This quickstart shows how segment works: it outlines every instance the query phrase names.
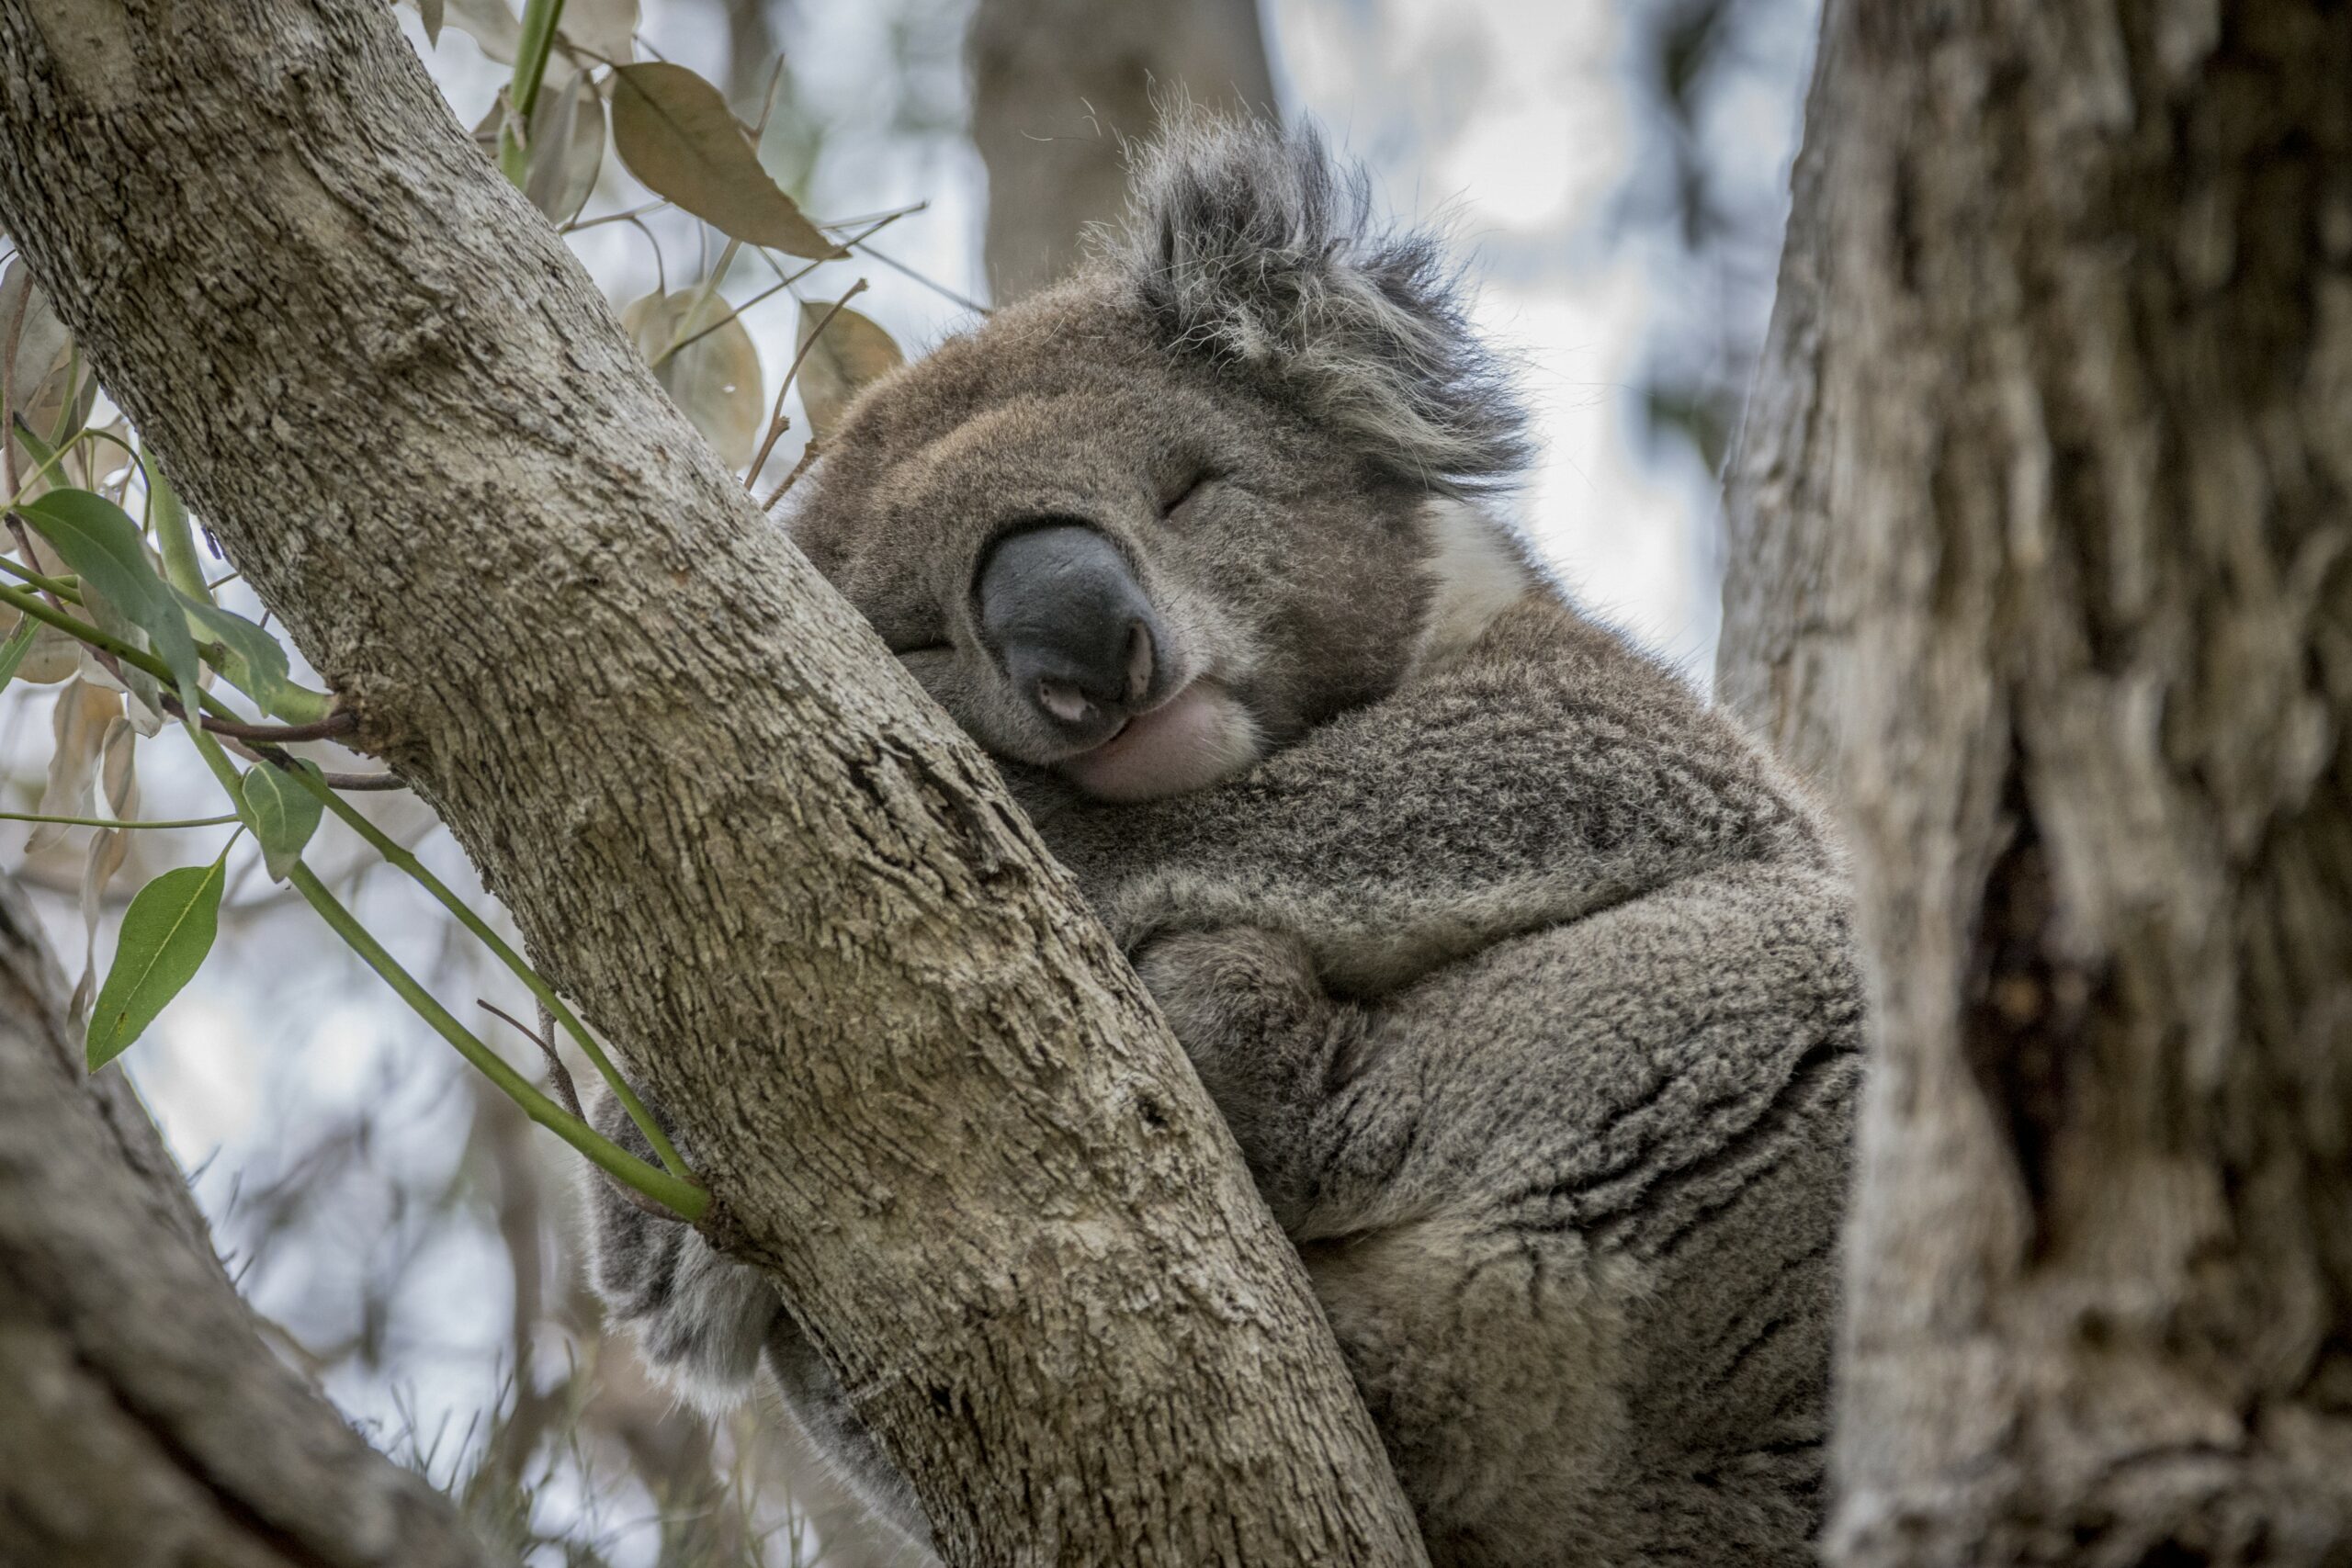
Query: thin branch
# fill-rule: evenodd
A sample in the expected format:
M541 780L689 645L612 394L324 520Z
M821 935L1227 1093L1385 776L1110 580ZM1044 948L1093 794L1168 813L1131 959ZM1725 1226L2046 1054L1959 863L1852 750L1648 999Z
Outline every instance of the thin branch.
M847 247L879 262L955 303L985 318L992 314L990 308L970 299L867 245L862 237L845 243Z
M548 1064L550 1089L555 1098L572 1117L585 1125L589 1124L570 1070L561 1060L551 1037L555 1020L543 1003L540 1008L541 1028L536 1031L486 999L477 998L479 1007L520 1031L538 1047ZM649 1214L675 1223L684 1223L685 1215L616 1178L612 1171L597 1166L598 1173L616 1194Z
M761 506L762 513L772 511L776 504L799 479L819 456L819 443L812 435L792 469Z
M323 718L310 723L288 725L253 724L204 715L200 720L205 728L216 734L249 742L282 744L324 739L351 733L358 728L359 720L356 710L339 707Z
M850 299L868 288L866 280L861 277L834 303L799 345L778 386L767 433L745 473L745 490L749 491L788 423L783 410L784 400L808 355Z
M668 208L672 204L664 197L626 210L587 219L576 219L560 227L559 232L566 235L609 223L636 220L647 214Z
M97 828L110 829L191 829L236 823L242 820L236 814L197 818L117 820L91 818L34 814L0 811L0 820Z
M854 228L893 220L927 210L930 202L926 198L898 209L833 220L812 220L820 230Z

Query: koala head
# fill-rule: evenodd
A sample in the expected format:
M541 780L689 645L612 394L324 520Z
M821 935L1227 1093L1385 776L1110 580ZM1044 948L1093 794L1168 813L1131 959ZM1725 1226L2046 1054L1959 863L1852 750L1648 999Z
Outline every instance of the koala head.
M1051 769L1095 797L1132 801L1197 788L1238 771L1324 719L1391 692L1425 649L1449 598L1523 590L1529 572L1517 539L1474 502L1510 482L1525 463L1523 418L1493 359L1470 333L1434 240L1373 227L1363 175L1338 166L1313 133L1195 122L1147 156L1129 231L1069 282L1010 307L865 391L828 443L789 521L795 539L951 716L999 758Z

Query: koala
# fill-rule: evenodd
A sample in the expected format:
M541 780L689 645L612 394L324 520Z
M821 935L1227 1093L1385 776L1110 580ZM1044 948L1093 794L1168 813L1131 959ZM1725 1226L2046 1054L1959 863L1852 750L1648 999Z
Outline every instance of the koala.
M1440 1568L1804 1565L1819 1522L1829 1348L1862 1013L1838 850L1804 791L1679 677L1589 616L1536 564L1506 500L1529 448L1505 367L1477 341L1435 240L1374 222L1364 184L1308 132L1193 122L1147 155L1130 229L1070 281L1007 309L865 392L827 446L788 522L795 539L928 691L987 750L1148 987L1301 1257ZM768 1286L675 1227L600 1192L593 1205L597 1287L656 1365L689 1387L740 1390L765 1356L793 1411L881 1514L923 1543L913 1496Z

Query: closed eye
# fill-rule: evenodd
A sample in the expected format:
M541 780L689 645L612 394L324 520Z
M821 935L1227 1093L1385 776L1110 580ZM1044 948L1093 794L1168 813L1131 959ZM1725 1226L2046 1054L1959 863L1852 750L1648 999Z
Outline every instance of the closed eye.
M894 656L902 660L923 655L953 653L954 646L950 641L939 640L906 647L894 647L890 649Z
M1184 508L1218 477L1213 472L1204 471L1195 475L1178 490L1163 499L1160 504L1160 515L1163 520L1175 520L1179 512Z

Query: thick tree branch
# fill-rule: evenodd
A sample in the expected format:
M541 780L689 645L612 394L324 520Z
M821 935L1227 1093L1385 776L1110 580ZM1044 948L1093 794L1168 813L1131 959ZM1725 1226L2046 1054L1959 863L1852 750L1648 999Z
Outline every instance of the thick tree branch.
M1730 484L1736 547L1726 605L1724 691L1834 786L1850 823L1877 1035L1850 1249L1830 1559L1849 1568L2027 1564L2341 1564L2352 1551L2352 13L2311 0L2135 6L2107 0L2016 0L1929 7L1830 0L1770 355Z
M429 1484L377 1454L269 1349L217 1259L180 1176L120 1072L88 1079L62 1021L64 987L21 890L0 877L0 1562L64 1568L161 1568L198 1562L261 1568L486 1568L491 1562Z
M8 0L0 14L0 212L106 381L258 591L364 721L359 736L437 806L564 987L631 1055L721 1200L713 1231L775 1277L923 1497L947 1554L967 1563L1418 1561L1411 1522L1296 1262L1149 1001L976 753L770 525L662 397L574 260L457 128L379 0L280 0L243 6Z

